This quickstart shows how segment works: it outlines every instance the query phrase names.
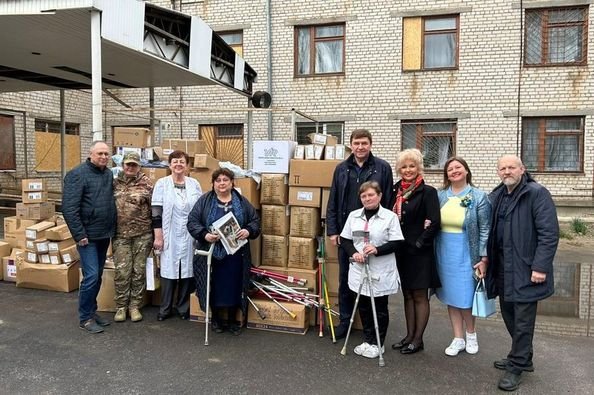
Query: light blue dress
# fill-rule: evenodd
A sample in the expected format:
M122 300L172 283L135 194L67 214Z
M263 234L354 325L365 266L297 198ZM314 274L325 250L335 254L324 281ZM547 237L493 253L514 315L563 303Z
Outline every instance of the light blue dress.
M439 241L436 246L437 269L442 286L436 290L436 295L444 304L458 308L467 309L472 307L474 290L476 285L473 275L473 265L477 262L472 262L469 245L468 234L465 224L466 208L461 205L463 198L471 192L471 187L469 186L461 192L454 195L450 189L446 190L447 199L441 208L441 231L438 237Z

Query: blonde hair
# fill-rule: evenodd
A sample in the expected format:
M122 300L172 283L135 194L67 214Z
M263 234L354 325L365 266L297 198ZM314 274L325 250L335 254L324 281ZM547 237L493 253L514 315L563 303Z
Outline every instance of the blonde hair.
M419 149L413 148L403 150L399 153L396 162L396 169L398 172L402 165L406 161L412 161L416 164L419 175L423 175L424 171L423 156Z

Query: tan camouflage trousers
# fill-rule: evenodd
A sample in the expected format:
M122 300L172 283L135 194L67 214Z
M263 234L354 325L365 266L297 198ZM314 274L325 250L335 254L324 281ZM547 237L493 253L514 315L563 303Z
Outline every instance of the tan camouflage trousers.
M142 304L143 294L146 284L146 260L149 255L152 248L153 240L152 232L147 234L129 238L114 238L112 246L114 255L115 273L115 301L118 308L139 308Z

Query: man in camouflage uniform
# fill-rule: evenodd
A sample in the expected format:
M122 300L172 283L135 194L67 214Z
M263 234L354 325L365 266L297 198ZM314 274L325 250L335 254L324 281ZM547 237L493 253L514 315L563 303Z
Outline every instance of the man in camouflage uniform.
M123 170L114 181L113 187L117 211L117 230L113 245L115 269L115 301L118 308L113 321L124 322L128 311L132 321L136 322L143 319L139 309L141 305L146 282L145 271L147 258L152 248L153 238L151 223L151 200L153 185L148 176L140 171L140 156L136 153L127 153L123 159Z

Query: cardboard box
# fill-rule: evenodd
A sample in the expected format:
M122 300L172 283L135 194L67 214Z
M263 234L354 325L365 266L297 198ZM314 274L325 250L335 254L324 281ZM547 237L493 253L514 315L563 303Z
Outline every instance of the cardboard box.
M5 242L9 243L13 249L14 248L25 249L26 247L26 239L24 231L23 233L5 234Z
M327 235L324 235L325 239L325 247L326 257L327 261L329 259L338 260L338 246L333 245L330 239Z
M59 253L51 252L49 254L50 264L54 264L55 265L64 263L61 258L61 256Z
M288 240L287 236L265 235L262 235L262 263L268 266L287 267L288 257Z
M17 260L22 260L25 252L22 250L15 248L13 248L10 255L2 257L2 265L3 277L4 281L16 282L17 265L16 264Z
M190 294L190 321L197 322L205 323L205 312L201 309L199 304L199 300L194 292ZM239 322L243 325L243 315L241 309L237 309L235 320ZM224 321L228 321L228 312L225 308L221 313L221 317ZM211 310L209 308L209 317L212 318Z
M148 176L151 181L155 184L157 180L168 176L171 172L170 168L167 167L165 168L142 167L141 166L141 171Z
M35 220L23 219L16 216L9 217L4 217L4 234L13 233L20 233L24 234L26 228L30 226L34 225L39 221Z
M45 231L55 226L54 222L47 221L43 221L31 226L30 226L25 229L25 235L27 239L31 240L35 240L45 238Z
M58 265L49 265L33 264L23 261L17 260L17 272L16 285L17 287L38 289L65 292L70 292L79 288L79 262L68 265L64 264Z
M16 216L21 219L38 220L42 220L47 219L55 215L55 202L44 202L42 203L36 203L32 204L18 203L16 205Z
M337 260L327 259L325 263L325 273L327 285L329 294L333 296L338 296L339 282L339 264Z
M261 205L261 226L263 234L282 236L289 234L290 224L290 210L289 206Z
M335 146L334 159L339 160L341 161L346 159L350 154L350 150L346 145L342 144L338 144Z
M315 269L318 264L316 258L316 252L317 248L315 239L289 236L289 254L287 267L292 268L296 268Z
M218 168L219 166L219 161L216 159L207 154L197 154L195 155L194 156L194 167L197 168L204 168L214 170Z
M48 194L47 192L43 191L31 191L29 192L23 192L22 195L22 202L26 204L47 202Z
M305 146L303 145L297 145L294 152L293 159L305 159Z
M324 150L324 159L327 160L334 160L336 159L335 154L335 146L326 146Z
M117 308L115 301L115 269L111 268L104 268L100 290L97 296L97 311L106 312L115 312ZM151 302L152 296L149 292L145 292L140 308L143 307ZM82 283L83 277L82 270L77 270L78 277L77 280L77 287L81 281ZM77 265L78 267L78 260Z
M207 146L205 140L179 139L166 139L162 142L161 146L164 156L168 156L172 152L176 150L180 150L185 152L189 157L193 157L197 154L207 154Z
M50 258L49 254L38 254L39 263L44 264L51 264Z
M203 192L210 190L212 186L212 170L208 169L191 169L189 174L192 178L196 179L199 183Z
M45 236L48 240L53 241L60 241L70 239L72 238L72 236L67 225L66 224L62 224L46 230Z
M79 254L77 249L76 244L73 245L64 249L60 251L61 258L64 263L71 263L78 260L79 258Z
M293 157L295 149L297 145L296 142L290 141L255 141L253 145L253 171L260 173L266 173L289 174L289 160Z
M234 183L235 187L252 205L257 210L261 208L260 197L260 192L258 183L252 178L248 177L249 178L235 178Z
M259 236L255 239L251 239L249 240L251 259L252 266L257 267L261 265L262 259L262 240L261 236Z
M37 191L47 191L47 184L45 180L45 179L38 178L36 179L23 179L22 182L22 192Z
M287 205L288 201L288 182L286 174L262 174L260 201L263 204Z
M5 241L0 241L0 257L3 257L8 256L11 254L12 248L11 244Z
M35 252L39 254L48 254L49 252L49 243L47 239L40 239L34 241L35 248Z
M336 145L338 141L336 137L331 135L318 133L311 133L307 135L307 136L311 143L314 144L327 145L332 146Z
M151 147L153 144L153 137L150 129L142 128L135 128L115 127L113 133L114 143L113 145L115 146L143 148Z
M305 145L304 148L305 153L304 154L304 159L307 160L315 160L315 148L313 144L308 144L310 145Z
M320 207L321 199L321 188L317 187L308 187L294 186L289 188L289 205L293 206L314 207Z
M290 162L289 186L331 187L334 172L336 167L341 161L332 160L322 161L300 160L292 159Z
M60 241L52 241L48 242L48 251L51 253L59 253L76 244L73 238Z
M25 254L24 258L27 262L32 263L38 263L39 261L39 256L36 252L26 251Z
M247 327L253 329L257 329L278 332L283 332L304 335L309 327L309 309L300 304L291 302L279 302L296 316L293 320L288 314L272 301L259 299L255 299L254 302L266 317L265 321L260 317L251 304L248 305L248 316Z
M319 212L319 208L309 207L304 207L292 206L290 210L290 235L296 237L314 238L321 234L321 225Z
M293 277L297 279L302 279L307 281L304 286L308 288L308 293L318 294L318 269L309 269L289 267L285 269L283 274Z
M330 195L330 188L322 188L321 206L321 210L320 214L321 218L325 219L326 217L327 207Z

